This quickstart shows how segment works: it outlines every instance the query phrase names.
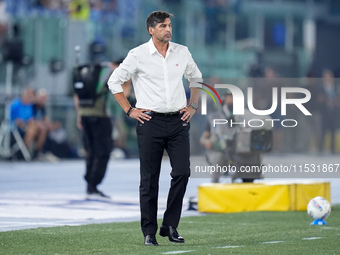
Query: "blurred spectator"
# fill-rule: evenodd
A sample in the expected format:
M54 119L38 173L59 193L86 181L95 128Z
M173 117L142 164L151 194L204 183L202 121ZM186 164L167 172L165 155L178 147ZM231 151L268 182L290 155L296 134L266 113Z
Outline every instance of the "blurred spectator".
M126 114L119 105L116 100L110 100L109 108L111 112L110 116L114 116L115 121L114 124L115 125L114 132L114 136L113 136L115 143L115 148L112 154L113 157L119 157L117 149L121 149L123 152L123 157L129 157L130 153L127 147L127 142L132 133L135 134L134 128L136 124L135 120L130 118L126 116ZM126 96L131 105L135 105L135 98L131 84L131 79L122 85L124 95ZM112 70L116 69L123 61L125 59L121 58L109 63Z
M0 46L1 46L3 41L5 38L7 34L8 20L8 16L6 10L6 3L2 0L0 0Z
M49 8L50 0L34 0L36 1L32 1L32 7L40 9L46 9L44 8L48 9Z
M281 146L282 151L290 153L297 153L308 152L309 145L313 140L310 136L306 137L307 128L306 125L306 119L311 116L305 116L294 104L286 104L286 114L284 119L293 119L297 121L298 125L292 128L281 128L283 133L282 148ZM295 79L290 79L289 83L284 82L285 86L300 86L301 84ZM286 93L287 98L292 99L297 99L302 97L297 93ZM305 141L307 137L308 141Z
M30 1L24 0L19 0L15 1L7 1L9 11L11 15L16 16L22 15L27 13L31 11L32 9L32 4Z
M227 142L232 140L235 130L236 129L227 125L212 127L211 125L213 119L226 119L229 121L234 118L233 113L233 97L231 93L226 93L224 97L224 103L223 107L222 112L214 112L208 116L208 121L207 126L200 139L200 143L205 147L206 151L206 158L208 163L212 166L218 165L221 166L227 166L231 161L231 157L228 152L230 144ZM212 173L212 183L218 183L222 172L217 171Z
M225 36L226 26L226 17L227 17L226 13L228 5L228 2L225 0L205 0L205 13L207 25L206 30L206 42L209 44L213 44L224 40Z
M36 95L34 107L34 115L36 120L39 120L43 122L46 127L47 130L48 128L48 121L46 115L46 110L45 108L48 97L47 93L45 89L39 89L36 93Z
M62 10L64 8L64 4L62 0L35 0L32 4L34 8L49 10Z
M40 159L48 161L59 161L58 157L63 158L72 158L77 156L72 146L68 144L67 139L66 131L62 126L60 122L55 121L51 121L48 117L46 113L46 104L48 99L48 95L45 89L39 89L36 93L36 98L34 106L34 117L41 129L46 130L47 134L46 142L42 150L43 154Z
M89 4L91 8L92 10L92 8L97 9L102 9L103 5L103 1L101 0L88 0Z
M34 111L33 104L35 101L35 95L34 90L30 88L26 88L23 92L21 98L13 100L10 107L10 119L14 122L18 129L20 134L23 136L25 145L34 157L38 155L41 151L45 143L47 134L47 130L42 127L39 122L34 119Z
M64 2L66 1L60 0L50 0L48 4L48 8L52 10L60 10L64 9L65 5Z
M270 109L273 102L272 101L272 95L273 91L272 90L275 86L278 90L278 94L281 89L282 85L279 81L278 76L278 75L275 70L271 67L266 67L264 71L265 85L265 89L261 92L264 94L262 94L266 101L266 107L262 109ZM274 113L271 114L272 119L280 120L274 122L273 133L273 150L276 151L280 151L282 150L282 146L284 130L281 124L282 119L283 119L281 115L281 104L278 104L276 109Z
M103 8L106 11L112 12L113 11L117 8L117 0L102 0Z
M321 124L322 122L321 135L320 152L324 151L324 146L325 138L328 131L330 135L330 143L331 141L330 149L332 153L335 153L335 142L336 142L335 138L337 119L337 112L339 96L336 90L335 85L335 81L333 72L329 69L325 69L322 74L323 79L322 83L323 87L321 99Z
M305 77L303 87L310 91L311 95L311 99L306 103L304 105L313 116L300 116L299 123L299 133L300 147L301 151L308 152L308 150L313 151L318 151L320 147L322 142L321 135L321 112L320 105L322 101L323 93L322 85L318 81L310 71Z
M101 0L89 0L89 3L91 11L91 19L92 17L96 20L99 19L99 18L101 14L102 9L103 11L103 4Z
M261 65L259 64L261 63L254 63L250 65L248 72L248 77L253 78L262 78L264 75L264 71Z
M69 4L68 6L68 10L69 16L71 20L80 21L87 21L90 16L90 5L88 0L72 0Z

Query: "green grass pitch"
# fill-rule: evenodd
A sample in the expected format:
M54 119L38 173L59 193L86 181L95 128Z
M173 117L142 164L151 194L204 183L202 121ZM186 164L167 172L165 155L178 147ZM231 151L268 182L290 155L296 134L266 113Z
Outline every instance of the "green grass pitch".
M115 254L129 254L133 255L142 254L148 255L159 254L260 254L340 254L340 204L333 207L330 217L326 220L329 225L321 226L310 226L311 219L306 212L255 212L224 214L208 214L201 216L182 218L179 228L179 232L186 240L186 244L174 244L169 242L167 238L156 236L159 243L159 247L148 247L143 244L143 237L140 230L139 222L100 224L46 228L5 232L0 232L0 254L8 255L13 254Z

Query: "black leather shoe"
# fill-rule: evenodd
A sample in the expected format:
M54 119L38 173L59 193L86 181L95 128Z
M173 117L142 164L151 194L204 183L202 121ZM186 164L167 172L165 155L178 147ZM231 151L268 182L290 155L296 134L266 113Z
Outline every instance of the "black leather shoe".
M158 244L156 240L155 235L146 235L145 238L145 245L156 246L158 246Z
M175 227L162 225L160 228L159 234L164 237L168 235L169 241L176 243L183 243L185 242L183 237L179 235Z

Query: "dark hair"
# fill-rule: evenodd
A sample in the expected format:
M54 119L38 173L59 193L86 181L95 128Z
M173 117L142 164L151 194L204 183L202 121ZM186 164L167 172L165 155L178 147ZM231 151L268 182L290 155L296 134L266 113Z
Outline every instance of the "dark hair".
M146 20L146 25L148 33L149 31L149 27L151 27L155 28L158 23L160 23L164 22L164 20L168 18L173 17L173 14L168 13L163 11L155 11L151 13L150 13L147 19Z

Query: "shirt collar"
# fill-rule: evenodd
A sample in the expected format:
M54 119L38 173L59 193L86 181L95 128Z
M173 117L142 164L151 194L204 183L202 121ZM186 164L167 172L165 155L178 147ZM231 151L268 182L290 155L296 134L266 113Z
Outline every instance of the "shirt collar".
M157 52L157 50L153 42L152 37L151 37L147 44L148 44L150 55L155 54L153 53ZM173 51L173 46L171 42L169 42L169 46L168 51Z

